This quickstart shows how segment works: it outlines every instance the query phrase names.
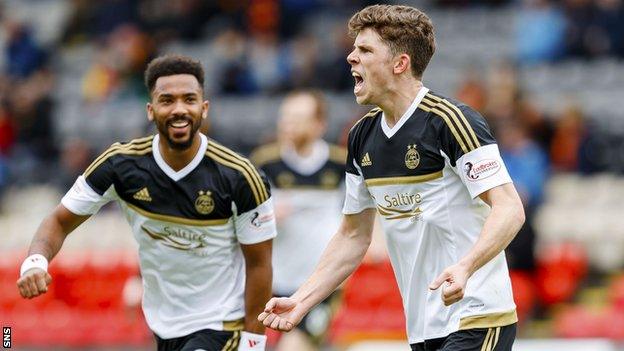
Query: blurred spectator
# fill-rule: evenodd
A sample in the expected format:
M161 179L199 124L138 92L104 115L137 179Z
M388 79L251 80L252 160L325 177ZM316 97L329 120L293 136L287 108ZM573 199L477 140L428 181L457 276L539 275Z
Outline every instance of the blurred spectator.
M532 97L521 97L516 104L516 115L521 124L525 127L528 132L531 139L539 144L540 147L544 150L548 150L552 142L554 131L554 127L552 121L546 117L544 113L534 105Z
M578 170L579 164L579 153L581 145L587 136L587 132L583 115L580 107L574 104L568 104L560 115L558 116L550 151L550 155L554 169L560 171L574 171Z
M436 5L446 7L459 7L480 6L501 6L507 4L511 2L510 0L435 0Z
M112 48L102 45L97 47L94 61L83 77L82 84L82 90L83 98L88 102L100 102L106 100L113 92L117 88L119 79L118 73L114 66L115 62L115 56Z
M141 23L146 31L157 41L161 44L175 39L192 40L196 40L201 38L203 33L203 27L209 19L221 15L222 11L221 7L226 6L223 1L181 0L176 1L162 0L145 0L138 3L138 11Z
M57 177L54 177L53 181L60 191L65 191L70 188L71 188L76 179L89 165L93 158L91 147L85 140L78 138L73 138L64 143L60 157L60 168Z
M624 6L621 0L595 0L596 11L593 24L589 30L591 37L588 42L592 56L613 55L624 57Z
M570 56L577 57L590 58L611 55L619 55L621 58L624 54L624 6L621 0L564 0L568 25L567 36L567 51Z
M7 71L10 76L17 78L26 78L34 72L42 67L45 61L45 54L42 48L34 40L31 30L27 25L9 20L5 20L4 25L8 38L6 46Z
M138 23L138 0L112 0L100 1L78 0L72 0L72 13L65 30L64 38L64 42L69 43L88 41L94 39L99 39L104 37L120 25L130 23Z
M101 102L115 95L126 95L143 96L145 90L143 86L142 72L147 62L152 56L154 52L153 44L149 37L134 25L123 25L118 27L106 37L96 49L95 61L85 74L82 84L83 96L88 102Z
M540 146L529 138L527 131L518 121L509 120L498 126L498 137L501 154L510 175L525 207L526 220L524 225L507 249L509 260L509 265L511 269L532 271L535 267L535 231L532 223L536 209L542 201L544 193L544 186L547 180L549 172L549 164L545 153Z
M217 57L216 64L218 68L215 72L219 72L220 76L216 78L219 83L221 94L249 94L257 91L257 85L251 73L248 60L247 45L246 39L243 33L235 29L231 28L225 30L216 37L214 41L214 50Z
M509 62L503 62L492 65L487 75L487 96L486 117L496 133L496 129L499 124L513 118L515 112L516 102L520 93L518 79L518 73L515 67Z
M247 7L247 30L252 34L277 34L280 18L280 8L277 0L249 0Z
M317 38L310 34L306 33L297 37L289 43L287 51L286 51L289 69L289 78L290 88L295 89L300 88L304 88L316 85L318 72L320 72L319 57L319 43Z
M346 60L347 55L351 52L353 44L353 38L349 37L346 29L344 23L340 23L333 27L331 34L331 38L330 47L328 51L325 55L321 55L319 65L318 72L322 72L322 74L317 74L317 81L315 85L319 88L337 91L345 91L352 90L354 85L354 79L351 74L349 65ZM344 22L348 21L345 18Z
M487 105L487 98L488 100L486 89L475 68L471 67L468 67L463 79L460 83L456 93L456 96L458 100L472 107L480 113L484 113Z
M8 161L7 157L15 141L15 130L13 122L5 105L0 103L0 201L4 190L8 184L9 179L8 174Z
M0 103L0 156L7 156L10 152L14 144L16 135L15 127L14 122L9 111L4 103Z
M567 41L567 46L566 50L568 55L574 57L587 57L588 53L586 49L587 41L587 34L592 23L592 17L593 9L591 0L564 0L565 12L567 19L567 31L566 35Z
M521 64L534 64L542 62L552 62L562 57L564 53L565 19L562 11L549 0L524 0L522 8L518 15L516 26L516 37L518 48L518 59Z
M286 84L288 71L282 56L279 38L274 34L264 33L255 35L253 39L250 43L250 61L254 63L250 68L254 81L258 83L258 88L262 91L269 93L280 91Z
M12 173L19 182L42 181L46 175L44 170L55 163L56 151L54 140L54 126L52 118L54 103L51 95L53 84L52 72L45 70L40 70L14 87L9 97L9 103L12 110L17 132L15 148L11 154L11 163Z

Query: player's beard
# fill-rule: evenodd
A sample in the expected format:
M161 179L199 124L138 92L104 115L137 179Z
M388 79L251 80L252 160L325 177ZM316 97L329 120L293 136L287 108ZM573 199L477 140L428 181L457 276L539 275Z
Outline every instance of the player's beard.
M191 147L195 135L198 131L201 123L195 123L192 117L186 115L184 116L171 118L167 120L162 123L156 122L157 128L161 136L164 136L168 144L172 149L179 150L185 150ZM170 124L180 120L184 120L188 121L191 129L189 135L188 139L182 142L177 141L171 138L169 128Z

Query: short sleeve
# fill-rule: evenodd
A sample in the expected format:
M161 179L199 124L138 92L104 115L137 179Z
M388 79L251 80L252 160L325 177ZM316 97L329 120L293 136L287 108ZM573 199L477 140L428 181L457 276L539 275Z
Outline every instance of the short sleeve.
M359 213L365 209L370 208L375 208L374 202L366 186L361 170L357 164L356 159L357 152L355 132L352 130L349 135L349 140L347 150L346 175L345 180L345 199L342 212L345 214L354 214Z
M490 144L478 148L460 157L457 161L457 170L459 175L469 192L472 198L475 198L482 193L497 186L512 182L501 156L497 144Z
M270 186L266 176L262 171L255 169L257 168L248 163L246 168L236 176L233 182L232 197L237 209L238 213L242 213L250 211L266 201L270 198Z
M83 178L93 191L101 195L105 193L114 182L115 170L112 160L112 154L111 149L116 145L114 144L111 148L102 154L92 162L90 166L87 168L83 174Z
M442 125L439 135L440 145L443 152L448 156L452 166L455 166L458 159L464 155L485 145L495 144L496 142L485 119L477 112L465 105L456 106L443 99L437 106L437 110L443 112L439 114L444 123L440 122Z
M264 174L253 167L247 172L240 173L240 177L235 181L233 191L233 199L236 210L234 220L238 241L243 244L254 244L274 238L277 233L272 199L270 197L270 187Z
M254 244L274 238L277 234L275 218L272 198L269 198L263 203L251 210L237 215L235 217L235 227L238 241L243 244Z
M456 106L444 100L438 104L438 109L444 111L445 123L440 134L441 149L449 158L449 162L456 170L462 181L473 198L490 189L503 184L510 183L511 179L504 164L495 140L485 119L477 112L465 105Z
M114 188L112 185L105 191L101 195L89 185L83 176L79 176L72 187L61 200L61 204L71 212L77 215L91 215L96 213L102 206L111 201L116 199Z

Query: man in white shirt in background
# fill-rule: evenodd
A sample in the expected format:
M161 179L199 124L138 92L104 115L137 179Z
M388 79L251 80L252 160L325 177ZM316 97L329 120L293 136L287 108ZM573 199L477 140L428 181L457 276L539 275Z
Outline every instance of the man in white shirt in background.
M338 212L342 204L342 189L344 182L346 149L328 143L322 139L327 127L326 102L321 92L313 90L303 90L290 93L284 99L280 107L277 128L278 142L259 147L251 154L250 161L265 173L271 184L275 201L276 221L279 234L274 240L273 251L273 267L274 271L273 290L274 296L291 296L313 271L333 233L338 227L340 218ZM277 346L278 351L296 350L301 351L317 350L322 343L333 314L338 296L334 293L316 306L301 322L293 332L282 335Z

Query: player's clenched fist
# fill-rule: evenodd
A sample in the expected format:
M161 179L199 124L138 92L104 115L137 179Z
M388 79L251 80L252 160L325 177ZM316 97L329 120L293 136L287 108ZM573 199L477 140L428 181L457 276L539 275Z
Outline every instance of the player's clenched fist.
M459 264L455 264L446 268L429 286L429 289L435 290L442 286L442 291L441 296L445 306L448 306L459 301L464 297L467 281L471 274L465 267Z
M40 295L48 291L48 285L53 281L47 271L48 261L43 255L38 254L34 254L25 259L20 270L20 277L17 282L17 286L22 297L29 299Z
M48 291L48 286L52 281L50 274L39 268L32 268L26 272L23 276L18 279L17 284L19 290L22 297L27 298L32 298L40 295Z
M278 331L283 331L287 332L293 329L301 320L305 312L302 306L297 300L290 298L272 298L266 305L264 311L258 316L258 320L262 322L264 326L265 326Z

